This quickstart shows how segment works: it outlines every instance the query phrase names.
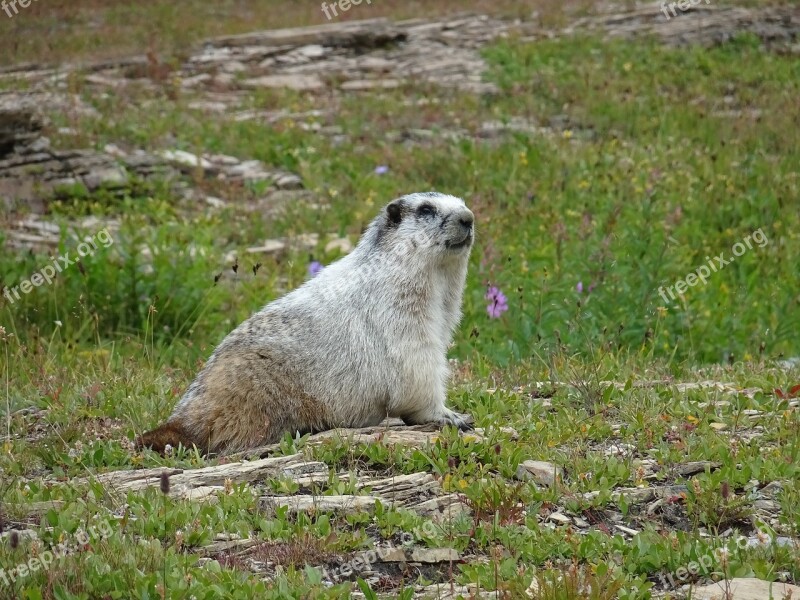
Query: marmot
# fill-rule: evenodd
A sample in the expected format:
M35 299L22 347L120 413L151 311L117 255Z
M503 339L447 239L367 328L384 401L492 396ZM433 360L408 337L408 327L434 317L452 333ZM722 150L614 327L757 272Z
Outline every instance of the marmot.
M186 392L165 424L139 437L137 444L163 453L166 445L196 446L207 453L229 453L280 441L285 432L306 434L341 427L362 427L379 424L386 416L402 418L407 424L436 423L470 429L469 418L445 407L448 366L446 351L459 320L468 259L474 238L474 215L460 198L431 192L406 195L390 202L368 226L354 250L293 291L265 306L224 338Z

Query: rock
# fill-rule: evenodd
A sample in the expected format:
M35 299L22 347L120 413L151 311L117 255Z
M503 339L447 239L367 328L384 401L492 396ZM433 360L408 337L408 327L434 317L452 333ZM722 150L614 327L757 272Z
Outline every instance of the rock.
M218 88L225 89L232 87L236 80L236 76L232 73L224 72L220 72L215 75L213 79L213 85Z
M441 486L432 474L419 472L391 477L379 477L363 476L358 479L356 486L356 491L367 491L374 496L378 495L390 499L394 503L416 511L420 503L424 504L427 499L438 496L441 492ZM442 504L446 504L450 501L444 500Z
M426 600L434 599L437 600L496 600L498 596L496 591L491 591L482 590L473 584L467 585L456 585L451 582L446 583L440 583L417 587L414 597L415 599Z
M678 475L682 477L689 477L696 474L705 472L706 470L713 471L721 467L721 463L709 461L694 461L675 466L675 470Z
M632 529L622 525L617 524L616 523L615 528L622 532L631 536L636 536L639 532L638 530Z
M680 496L687 492L687 487L683 485L677 485L673 486L666 486L631 488L618 488L611 493L611 499L616 503L624 495L627 502L635 504L650 502L656 498L664 498L669 499ZM599 496L600 491L592 491L582 494L586 500L590 501Z
M287 507L291 513L315 511L321 512L336 511L343 513L354 513L374 509L376 500L388 507L393 503L383 498L371 496L336 495L332 496L310 495L295 495L293 496L266 496L260 498L259 503L260 508L268 508Z
M610 446L604 450L604 455L608 457L615 456L627 456L636 450L635 446L631 444L627 443L614 443Z
M450 548L425 548L415 547L411 548L393 547L379 549L377 556L381 562L411 562L427 564L436 564L440 563L460 561L461 557L457 550ZM363 555L372 553L362 553Z
M460 556L457 550L450 548L414 548L407 554L411 562L416 562L430 564L458 561L460 560Z
M352 242L347 238L337 238L328 242L325 247L325 252L328 253L332 252L336 250L343 254L347 254L351 252L354 247Z
M225 201L217 197L211 196L206 196L205 199L206 204L213 208L224 208L226 205Z
M794 547L795 541L791 538L783 536L778 536L771 540L768 536L753 536L746 539L746 547L751 548L765 548L770 546L774 543L776 546L788 548Z
M351 429L341 428L318 433L309 437L306 443L310 446L315 446L327 443L331 438L340 441L346 441L351 444L359 443L368 444L380 443L387 446L394 446L401 445L418 448L434 443L439 439L441 432L435 425L429 424L410 426L405 426L400 419L387 419L380 425L363 428ZM260 458L266 456L280 448L280 444L272 444L243 452L230 455L233 460ZM464 441L480 441L484 439L483 434L480 429L462 434Z
M757 500L753 502L753 507L754 509L772 513L778 513L780 510L780 505L778 502L771 500Z
M303 187L302 181L300 177L292 173L284 172L275 173L273 177L273 183L278 189L289 190L297 190Z
M691 4L687 11L676 11L677 15L669 19L665 18L660 5L645 6L621 13L615 12L579 19L563 30L561 34L571 34L578 30L600 30L608 36L617 38L656 37L666 44L677 46L691 45L716 46L729 40L737 34L748 32L759 38L765 45L788 49L800 34L800 15L794 6L759 7L752 9L734 6L712 6Z
M184 79L180 82L181 86L185 88L192 88L208 82L212 80L212 76L206 73L203 73Z
M248 538L244 539L237 539L232 537L228 539L217 539L212 543L199 549L206 556L214 556L224 552L230 553L247 549L257 545L262 542L257 539Z
M398 87L401 85L401 81L394 79L365 80L355 80L347 81L341 84L340 89L344 91L365 91L377 89L393 89Z
M286 248L286 243L279 240L268 240L261 246L247 248L247 253L259 253L272 254L284 251Z
M550 514L547 518L548 520L564 525L569 524L573 521L569 517L561 513L556 512Z
M469 508L461 504L455 494L440 496L441 487L435 477L428 473L413 473L389 477L374 477L367 475L359 476L355 482L355 492L362 495L350 495L328 496L316 494L302 494L291 496L264 496L259 499L260 505L266 507L287 506L292 513L312 510L325 511L354 512L373 509L376 500L387 506L402 507L442 523L461 514L469 514ZM327 481L327 473L323 477L320 472L313 471L306 475L299 475L293 478L301 490L310 489Z
M435 522L439 524L446 523L457 519L463 516L469 517L473 514L471 508L463 502L458 494L447 494L449 495L435 497L429 500L419 503L413 505L413 510L421 516L430 518Z
M15 147L22 146L40 137L39 132L44 125L45 121L36 111L36 99L20 94L0 94L0 158L12 152Z
M250 88L285 88L300 91L316 91L324 89L325 85L321 78L317 75L268 75L259 77L248 79L243 82L244 86Z
M223 72L231 74L236 73L244 72L248 70L248 67L242 62L233 60L223 63L221 68Z
M721 599L732 600L766 600L773 599L778 600L792 597L796 598L800 597L800 586L774 582L769 582L753 578L735 578L732 579L694 588L692 594L693 600L717 600Z
M219 155L198 155L182 150L165 150L152 154L139 150L127 152L113 144L108 144L102 152L85 149L52 149L49 139L39 135L44 121L38 116L39 102L52 102L59 107L64 98L34 93L0 93L0 198L9 209L26 203L30 213L45 213L50 200L62 194L92 193L103 188L121 195L132 183L131 175L146 179L157 179L170 183L185 192L188 183L180 183L181 172L194 176L199 167L207 177L244 182L266 182L273 190L302 188L302 180L296 175L280 169L270 169L259 161ZM7 237L9 245L21 247L39 247L43 241L24 233L11 230Z
M12 536L12 532L16 532L20 542L23 543L39 540L39 535L34 529L12 529L10 530L6 530L0 534L0 542L7 546L9 543L8 539Z
M170 479L170 496L184 498L207 498L224 489L226 481L234 483L250 482L270 477L283 476L291 478L303 477L311 473L323 474L327 478L328 468L324 463L306 460L300 453L294 455L263 459L246 462L231 462L221 465L196 469L186 470L171 468L162 468L116 471L97 475L96 480L108 488L124 493L159 485L162 474L166 472Z
M325 56L326 52L325 48L318 44L311 44L309 45L303 46L297 49L297 53L309 59L315 59L320 57Z
M774 499L778 498L783 491L785 485L780 481L772 481L759 490L759 495L765 498L770 499Z
M115 158L106 154L88 150L72 150L68 151L56 150L33 151L28 147L17 148L16 152L0 160L0 195L8 205L16 203L27 203L33 212L45 213L46 201L70 187L81 186L87 191L92 192L102 187L119 188L128 183L128 175Z
M128 83L125 79L109 77L101 74L95 73L86 76L85 81L86 83L104 87L115 88L122 87Z
M372 19L368 20L334 22L312 26L263 31L231 36L221 37L206 41L206 51L226 51L232 55L234 50L244 47L286 47L291 48L313 44L317 44L328 47L347 48L364 51L364 50L384 47L394 42L402 41L406 36L402 29L389 23L386 19Z
M179 165L194 168L210 169L212 167L212 163L205 159L194 154L180 150L165 150L163 151L157 152L157 155L163 158L167 161Z
M550 462L531 460L525 460L518 468L515 476L518 480L525 481L532 480L538 483L552 488L558 480L562 478L562 470L557 466Z
M292 246L310 251L315 249L319 242L319 233L304 233L295 236L290 239Z
M124 170L118 166L106 166L108 167L96 168L83 176L83 181L86 187L91 190L98 189L101 187L122 187L128 183L128 176Z

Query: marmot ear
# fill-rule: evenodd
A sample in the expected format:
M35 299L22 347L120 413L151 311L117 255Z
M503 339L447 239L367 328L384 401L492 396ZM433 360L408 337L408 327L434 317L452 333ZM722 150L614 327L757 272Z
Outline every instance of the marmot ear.
M390 223L395 224L399 224L402 219L402 213L404 206L403 200L397 200L387 205L387 212L389 219Z

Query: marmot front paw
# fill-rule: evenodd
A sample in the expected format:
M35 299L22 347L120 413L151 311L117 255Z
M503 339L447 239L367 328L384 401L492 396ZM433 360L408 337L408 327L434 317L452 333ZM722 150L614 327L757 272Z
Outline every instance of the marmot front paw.
M436 421L440 426L448 425L452 425L463 431L470 431L474 429L474 419L471 415L467 414L458 413L454 411L447 409L444 415Z

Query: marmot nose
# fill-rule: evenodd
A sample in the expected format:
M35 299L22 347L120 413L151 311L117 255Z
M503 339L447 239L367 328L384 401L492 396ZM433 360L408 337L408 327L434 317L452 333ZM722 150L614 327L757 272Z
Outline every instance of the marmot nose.
M460 224L466 228L470 229L473 227L474 219L473 214L468 214L459 218Z

